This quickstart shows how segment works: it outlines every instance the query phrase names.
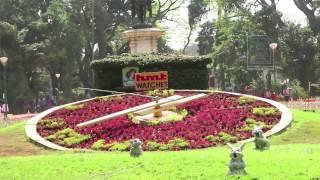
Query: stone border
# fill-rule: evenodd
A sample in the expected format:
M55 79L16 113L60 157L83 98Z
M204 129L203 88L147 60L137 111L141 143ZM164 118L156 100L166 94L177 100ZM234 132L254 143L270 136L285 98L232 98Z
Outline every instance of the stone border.
M51 113L58 110L68 106L86 102L97 99L102 97L99 97L95 98L89 99L58 106L53 108L45 111L37 115L32 118L26 123L25 130L26 135L31 139L37 143L54 150L67 151L75 151L75 149L69 149L58 145L48 141L39 135L37 131L37 127L36 127L39 120ZM288 127L289 127L292 121L292 114L288 108L284 105L280 103L267 99L254 96L237 93L228 92L220 91L198 90L175 90L178 92L193 92L214 93L214 92L240 96L245 96L250 97L254 99L263 101L268 103L274 106L279 109L282 113L282 115L279 123L270 130L265 133L264 135L268 137L279 133L286 129ZM254 140L254 138L244 140L236 143L243 143L250 142ZM112 96L118 96L116 95L109 95Z

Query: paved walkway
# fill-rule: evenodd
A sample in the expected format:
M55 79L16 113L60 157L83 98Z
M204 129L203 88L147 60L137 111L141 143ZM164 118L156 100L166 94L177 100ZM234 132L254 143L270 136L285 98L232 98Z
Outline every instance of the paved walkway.
M2 116L1 114L0 120L0 124L9 124L19 121L23 120L27 120L35 116L37 114L32 114L28 113L30 114L24 114L12 115L8 115L8 119L4 120L3 114Z

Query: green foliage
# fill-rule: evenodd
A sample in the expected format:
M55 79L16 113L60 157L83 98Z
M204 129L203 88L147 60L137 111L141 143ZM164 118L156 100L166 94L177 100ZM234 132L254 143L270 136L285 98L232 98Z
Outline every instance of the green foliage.
M128 141L126 141L121 143L115 142L110 144L106 144L107 149L111 151L128 151L130 147L130 142Z
M107 102L108 101L112 101L116 102L124 100L123 99L123 97L119 96L102 96L104 97L100 97L99 100Z
M209 135L205 137L205 139L213 143L216 143L219 139L219 137L213 135Z
M100 60L96 60L91 63L91 67L94 69L95 77L95 87L100 89L123 90L122 79L122 68L126 67L135 66L139 67L141 72L168 71L169 75L169 88L176 89L208 89L208 73L207 66L211 61L211 59L207 57L196 57L177 55L172 55L167 54L163 55L158 54L142 55L124 54L120 56L110 56L104 59Z
M79 110L80 109L84 108L84 104L80 104L78 105L73 105L65 107L64 109L71 111Z
M152 151L157 151L155 150L163 151L170 150L170 146L167 144L158 143L153 141L149 141L148 143L147 141L147 148Z
M74 146L75 145L79 144L90 139L92 137L89 135L82 135L73 130L73 129L68 128L57 132L54 134L47 137L46 139L53 142L63 146L70 147Z
M55 129L60 128L65 125L64 120L62 119L45 119L40 121L37 123L41 126L42 126L47 129Z
M255 119L251 119L250 118L246 119L246 124L242 127L236 130L242 132L242 131L251 132L252 132L256 126L261 126L269 128L273 127L272 126L272 125L269 126L264 123L265 122L256 121Z
M243 96L239 98L238 101L240 105L247 105L255 102L255 99L249 97Z
M162 97L166 97L173 96L175 93L174 89L166 90L161 90L155 89L157 90L149 91L148 90L147 95L152 96Z
M106 145L105 140L102 139L97 141L91 146L91 149L99 151L105 150L106 149Z
M265 116L272 116L277 114L278 112L279 111L275 108L263 107L259 107L261 108L254 108L252 111L252 112L254 115Z
M309 27L303 27L300 25L296 25L292 23L288 23L281 31L280 41L281 52L282 58L280 62L281 69L281 73L286 77L290 79L298 79L301 83L304 88L308 88L308 81L317 82L319 79L319 68L320 62L317 54L319 53L319 44L317 44L317 37L312 31ZM302 91L302 97L304 94Z
M14 44L15 44L17 32L16 27L7 22L1 21L0 22L0 50L9 48L13 48Z
M296 99L301 98L303 99L308 97L308 93L301 85L300 81L296 79L290 82L290 89L291 87L290 93L292 97L292 98Z
M147 148L152 151L157 151L157 150L161 151L172 150L180 150L187 149L190 145L191 144L187 141L183 139L179 138L175 138L175 139L169 141L168 144L156 143L158 142L151 141L147 142Z
M219 137L219 141L221 141L225 143L235 143L239 140L238 139L237 137L224 132L220 132L218 135Z
M190 146L190 143L187 141L181 138L176 138L174 139L169 141L168 144L170 149L179 149L177 150L186 149Z
M213 51L213 47L215 42L215 36L214 36L217 30L216 31L215 24L212 22L209 21L201 25L201 30L198 35L198 37L196 40L198 43L199 50L198 51L200 55L205 55L209 54Z
M259 95L260 94L261 94L265 91L266 87L263 77L264 76L259 76L258 78L252 81L252 83L254 90L255 94Z

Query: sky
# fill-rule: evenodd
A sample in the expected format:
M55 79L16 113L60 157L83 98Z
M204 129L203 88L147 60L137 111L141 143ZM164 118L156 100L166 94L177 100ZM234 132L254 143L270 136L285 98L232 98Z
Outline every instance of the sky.
M187 3L181 6L181 8L175 12L173 12L169 17L174 21L166 21L165 23L166 35L168 38L168 43L170 47L176 50L180 50L183 48L186 41L189 29L188 24L188 16ZM283 14L283 19L299 24L306 25L306 18L304 14L296 7L293 1L294 0L281 0L277 6L278 10L282 12ZM205 21L209 19L214 19L215 15L215 12L210 12L204 19L205 19ZM194 44L197 36L197 31L199 31L199 29L193 34L192 38L192 42L189 44Z

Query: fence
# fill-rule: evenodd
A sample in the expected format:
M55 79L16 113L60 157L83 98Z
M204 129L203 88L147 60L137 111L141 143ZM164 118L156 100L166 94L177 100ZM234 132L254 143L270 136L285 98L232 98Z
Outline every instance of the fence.
M302 100L290 101L289 100L288 107L291 109L296 109L308 111L320 111L320 100L314 99L300 99Z

